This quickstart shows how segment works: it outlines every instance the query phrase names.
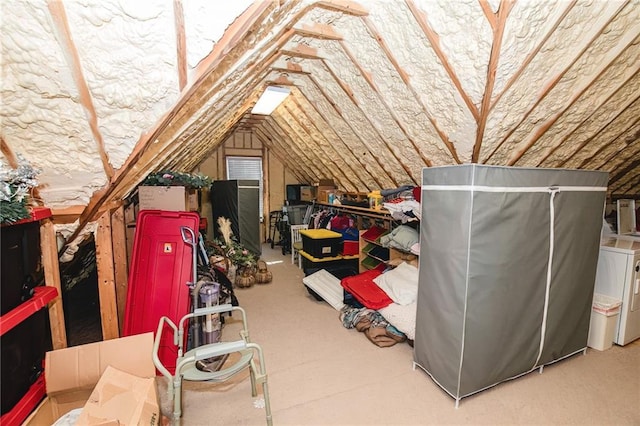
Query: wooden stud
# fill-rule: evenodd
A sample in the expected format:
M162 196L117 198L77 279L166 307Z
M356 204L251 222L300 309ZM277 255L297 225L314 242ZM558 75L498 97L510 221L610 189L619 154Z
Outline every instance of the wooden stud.
M111 216L112 230L112 239L114 270L114 275L116 294L116 301L118 317L118 324L121 336L123 331L123 324L127 297L128 285L128 260L127 249L126 226L124 206L121 206L114 210Z
M49 218L45 218L40 223L41 254L44 271L45 286L55 287L59 295L50 302L48 307L52 342L52 346L54 350L65 348L67 347L67 340L64 315L61 283L56 234L55 233L53 221Z
M98 278L98 285L100 312L103 340L109 340L119 337L118 324L118 313L116 297L114 261L113 244L112 246L111 216L110 212L106 212L99 218L95 241L96 247L96 258Z

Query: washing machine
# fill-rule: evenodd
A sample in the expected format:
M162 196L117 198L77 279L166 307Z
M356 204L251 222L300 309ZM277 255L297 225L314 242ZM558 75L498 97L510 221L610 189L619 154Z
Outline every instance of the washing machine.
M621 236L608 236L602 238L599 256L596 277L595 292L621 300L622 304L614 336L614 344L625 345L640 337L640 239Z

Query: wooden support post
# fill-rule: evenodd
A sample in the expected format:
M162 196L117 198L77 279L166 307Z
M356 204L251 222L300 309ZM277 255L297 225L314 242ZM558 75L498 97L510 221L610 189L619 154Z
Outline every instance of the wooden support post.
M98 277L98 287L100 306L100 310L103 340L108 340L119 337L118 326L118 316L116 299L115 278L113 249L111 227L111 213L107 211L99 218L95 241L96 247L96 258Z
M56 237L53 222L50 218L46 218L41 221L40 229L41 251L45 277L45 285L57 288L58 296L49 303L49 314L52 343L53 350L67 348L67 342L64 315L60 274Z
M111 217L112 226L113 260L114 261L116 297L118 317L118 323L121 336L122 335L128 285L128 257L127 252L126 229L124 206L121 206L114 211Z

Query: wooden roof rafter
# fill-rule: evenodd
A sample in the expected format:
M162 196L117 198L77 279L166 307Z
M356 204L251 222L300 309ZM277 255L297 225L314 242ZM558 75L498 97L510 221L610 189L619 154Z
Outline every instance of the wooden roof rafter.
M352 150L328 119L318 108L315 102L312 102L304 93L298 84L297 89L301 96L294 99L298 102L299 108L309 115L309 111L314 111L324 123L323 135L325 138L335 136L332 139L339 141L341 145L350 158L346 159L348 163L359 164L362 166L362 170L367 174L372 181L377 182L373 175L362 161L360 157L356 156ZM357 176L362 182L367 190L371 190L370 186L366 184L361 175ZM308 106L307 108L299 104L298 100L305 99ZM315 127L318 128L317 121L316 119L310 118ZM314 84L311 75L307 75L307 79ZM326 102L331 103L329 99L324 94ZM329 129L331 136L327 135ZM320 93L321 92L320 88L316 87ZM379 184L376 186L380 187Z
M620 131L617 137L608 144L602 144L598 150L589 158L585 159L578 168L586 168L587 165L591 163L596 159L600 159L600 164L597 168L602 168L615 153L608 155L603 155L605 150L611 143L615 143L620 139L625 139L629 137L628 133L633 133L634 128L638 129L635 134L631 137L629 142L625 141L625 146L629 145L634 141L640 140L640 128L637 127L640 122L640 115L638 118L628 126Z
M593 165L593 168L600 170L605 170L605 168L613 163L616 159L625 154L619 150L612 150L608 149L620 139L624 139L623 146L627 148L640 139L640 127L637 126L640 122L640 115L638 118L629 126L620 132L619 132L617 137L608 143L602 144L596 155L592 156L590 159L589 166ZM594 161L599 160L599 165ZM607 149L612 152L606 153ZM583 165L586 169L587 164Z
M106 150L103 138L99 128L97 115L91 94L83 70L78 52L70 30L65 8L63 1L47 0L47 5L58 42L64 54L65 59L71 71L78 93L80 102L87 114L90 128L99 155L101 159L105 175L108 181L114 176L114 169L110 162L108 154Z
M379 179L379 175L371 170L372 164L368 164L365 160L362 155L356 155L353 148L337 128L338 123L342 123L345 129L353 135L353 141L359 141L361 145L363 142L359 137L342 117L341 111L339 107L327 94L311 73L306 78L322 97L318 99L314 99L312 103L308 96L305 96L314 111L321 117L325 124L337 137L343 144L346 152L359 163L368 174L378 188L384 187ZM324 112L319 109L318 105L322 98L331 107L337 116L335 119L330 117ZM306 91L306 86L297 85L297 89L304 93L303 87Z
M517 124L511 127L510 131L495 145L492 151L484 160L485 163L489 161L493 156L511 136L525 121L531 114L547 96L551 92L567 73L594 43L596 39L602 35L611 22L613 22L627 4L620 6L617 10L591 39L589 42L585 43L583 47L574 57L561 72L556 75L546 86L538 98L522 116Z
M303 152L307 159L306 164L313 164L313 167L319 172L319 176L326 175L327 171L332 169L331 165L327 164L326 159L311 148L305 140L304 135L299 132L286 117L291 115L290 114L285 105L281 105L279 114L272 115L272 119L276 122L280 129L288 136L291 143L301 152Z
M331 73L331 69L327 67L322 58L317 55L317 51L314 49L304 45L298 45L299 48L289 49L282 52L284 55L297 58L303 60L311 60L314 62L321 62L327 71ZM384 168L377 157L371 152L367 144L364 143L353 127L348 121L343 119L343 121L351 130L361 143L364 149L368 150L368 151L375 160L382 171L386 174L390 181L395 182ZM342 116L342 112L336 104L327 94L312 74L309 74L308 77L313 83L324 97L334 109L339 116ZM347 95L354 101L353 94L348 87L345 86L344 83L333 74L332 78L334 78L336 82ZM346 149L350 149L347 145Z
M299 164L308 166L306 168L314 180L319 179L323 173L310 158L309 154L294 141L291 135L290 135L283 129L281 125L275 118L274 114L272 114L263 126L265 129L269 129L270 133L278 136L284 145L283 147L287 152L295 154L299 160Z
M342 157L344 162L345 174L347 177L350 175L358 179L360 184L356 184L348 177L348 181L353 188L357 188L366 186L359 176L353 168L351 162L344 158L336 148L327 138L324 133L317 126L314 120L310 117L308 113L301 105L296 96L291 103L294 105L289 104L288 107L291 108L295 107L299 115L297 118L299 123L315 140L321 138L324 142L318 142L322 145L328 147L327 155L332 158ZM298 91L300 97L305 95ZM304 124L302 118L299 117L304 115ZM309 103L308 99L304 98L306 102ZM351 172L348 175L345 171ZM342 169L342 168L336 165L336 167Z
M273 155L276 159L282 163L283 167L287 169L299 182L304 182L308 179L299 174L297 170L291 168L287 161L286 157L283 157L283 153L278 149L273 148L274 145L272 141L266 137L263 133L256 130L253 134L262 144L268 151L269 155Z
M370 88L377 97L379 101L411 146L413 151L418 154L424 165L431 166L431 162L422 152L407 130L391 107L381 94L379 89L371 77L370 73L366 72L345 44L342 41L340 44L345 54L353 64L357 71L367 83ZM411 170L407 167L405 162L400 160L399 156L394 151L384 137L380 136L394 156L398 161L407 175L411 177L415 184L420 181L421 177L412 176ZM370 121L372 125L374 124Z
M460 80L456 74L447 57L440 45L439 36L429 25L425 13L417 7L412 0L404 0L419 26L422 30L430 44L434 52L439 59L444 69L471 113L478 123L480 119L480 114L476 106L463 88Z
M418 104L439 137L451 155L452 159L458 164L461 164L455 147L443 130L442 130L433 116L421 100L417 92L406 73L399 64L388 45L370 20L366 18L362 18L365 25L372 36L376 41L398 74L405 85L412 95L416 104ZM411 138L409 138L410 142L414 145L414 149L419 152L424 163L427 167L431 167L433 163L430 159L426 157ZM347 51L346 44L342 47ZM348 55L354 56L349 51ZM391 109L387 106L390 111Z
M187 62L186 55L187 51L186 44L185 26L183 10L182 0L173 0L174 21L176 37L176 44L177 66L178 72L179 90L181 91L186 87L187 81Z
M513 166L522 157L527 150L531 148L548 129L555 124L558 119L564 116L567 112L592 86L595 82L605 75L619 58L625 53L628 46L632 45L634 41L630 41L625 49L621 49L615 57L613 57L609 63L602 67L599 73L591 79L589 83L585 84L583 88L577 92L572 94L572 96L562 109L557 111L547 119L543 125L538 128L531 138L524 145L524 147L514 150L506 165ZM625 81L614 93L618 91L625 83L636 76L632 73ZM593 105L594 113L606 102L607 98L597 106ZM636 39L640 40L640 36Z
M473 148L471 162L478 164L487 121L489 116L491 101L502 44L503 37L507 19L515 3L513 0L501 0L496 17L496 22L493 28L493 40L487 70L486 82L481 105L475 142Z
M541 50L563 21L576 4L578 0L573 0L566 2L567 5L564 11L540 42L526 57L518 69L509 79L503 88L501 92L496 95L492 100L489 110L490 112L497 105L502 97L522 75L528 66ZM487 4L487 1L482 1L481 5Z
M280 142L276 141L273 135L269 134L261 127L254 129L254 133L262 142L266 146L277 156L282 163L296 178L300 182L311 182L310 177L303 169L301 172L298 166L299 162L292 162L288 152L281 146Z
M392 154L395 160L401 167L404 166L390 146L388 142L383 138L378 129L370 120L370 118L362 110L350 87L336 75L332 68L327 63L325 60L319 61L322 66L328 73L338 86L352 103L361 116L370 123L372 130L376 132L377 137L386 147ZM380 159L370 148L371 142L365 143L361 136L350 121L345 119L347 125L363 144L369 153L371 157L385 174L392 184L397 187L398 183L394 177L387 171Z
M594 108L592 113L574 127L572 131L568 133L555 144L538 162L536 166L541 167L550 156L554 154L560 146L561 146L584 125L598 115L599 107L598 108ZM580 151L603 130L605 129L621 115L627 107L631 105L640 98L640 94L636 98L627 103L623 109L606 123L595 133L593 135L586 139L576 147L571 146L571 154L566 157L560 164L561 168L568 160ZM605 105L615 97L633 78L638 78L634 75L631 75L614 91L601 102L600 106Z
M301 113L298 111L292 111L293 107L292 102L287 102L283 107L287 114L291 117L295 124L299 129L294 128L294 126L290 124L293 131L303 140L309 141L307 145L315 144L321 152L318 156L320 161L324 164L327 169L334 172L338 177L337 180L341 183L343 187L349 187L354 188L356 187L336 161L337 157L337 153L333 150L327 150L328 143L319 141L317 137L312 132L310 128L304 124L299 116Z

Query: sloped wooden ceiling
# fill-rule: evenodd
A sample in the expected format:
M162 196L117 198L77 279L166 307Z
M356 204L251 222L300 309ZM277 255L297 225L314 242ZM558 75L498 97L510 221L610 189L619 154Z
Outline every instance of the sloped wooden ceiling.
M496 0L272 1L242 4L243 13L226 27L241 10L223 10L220 2L164 1L149 2L22 0L2 4L2 123L3 151L18 152L43 168L41 196L49 206L84 205L81 224L94 220L101 205L126 196L150 171L166 168L191 171L236 129L251 130L302 181L312 182L331 177L345 190L359 191L419 184L422 167L467 163L536 167L595 169L610 172L609 186L613 197L640 197L640 1L500 1ZM260 117L249 114L254 103L268 84L291 87L291 95L270 117ZM211 27L226 28L225 34L211 34ZM203 45L214 48L201 61Z

